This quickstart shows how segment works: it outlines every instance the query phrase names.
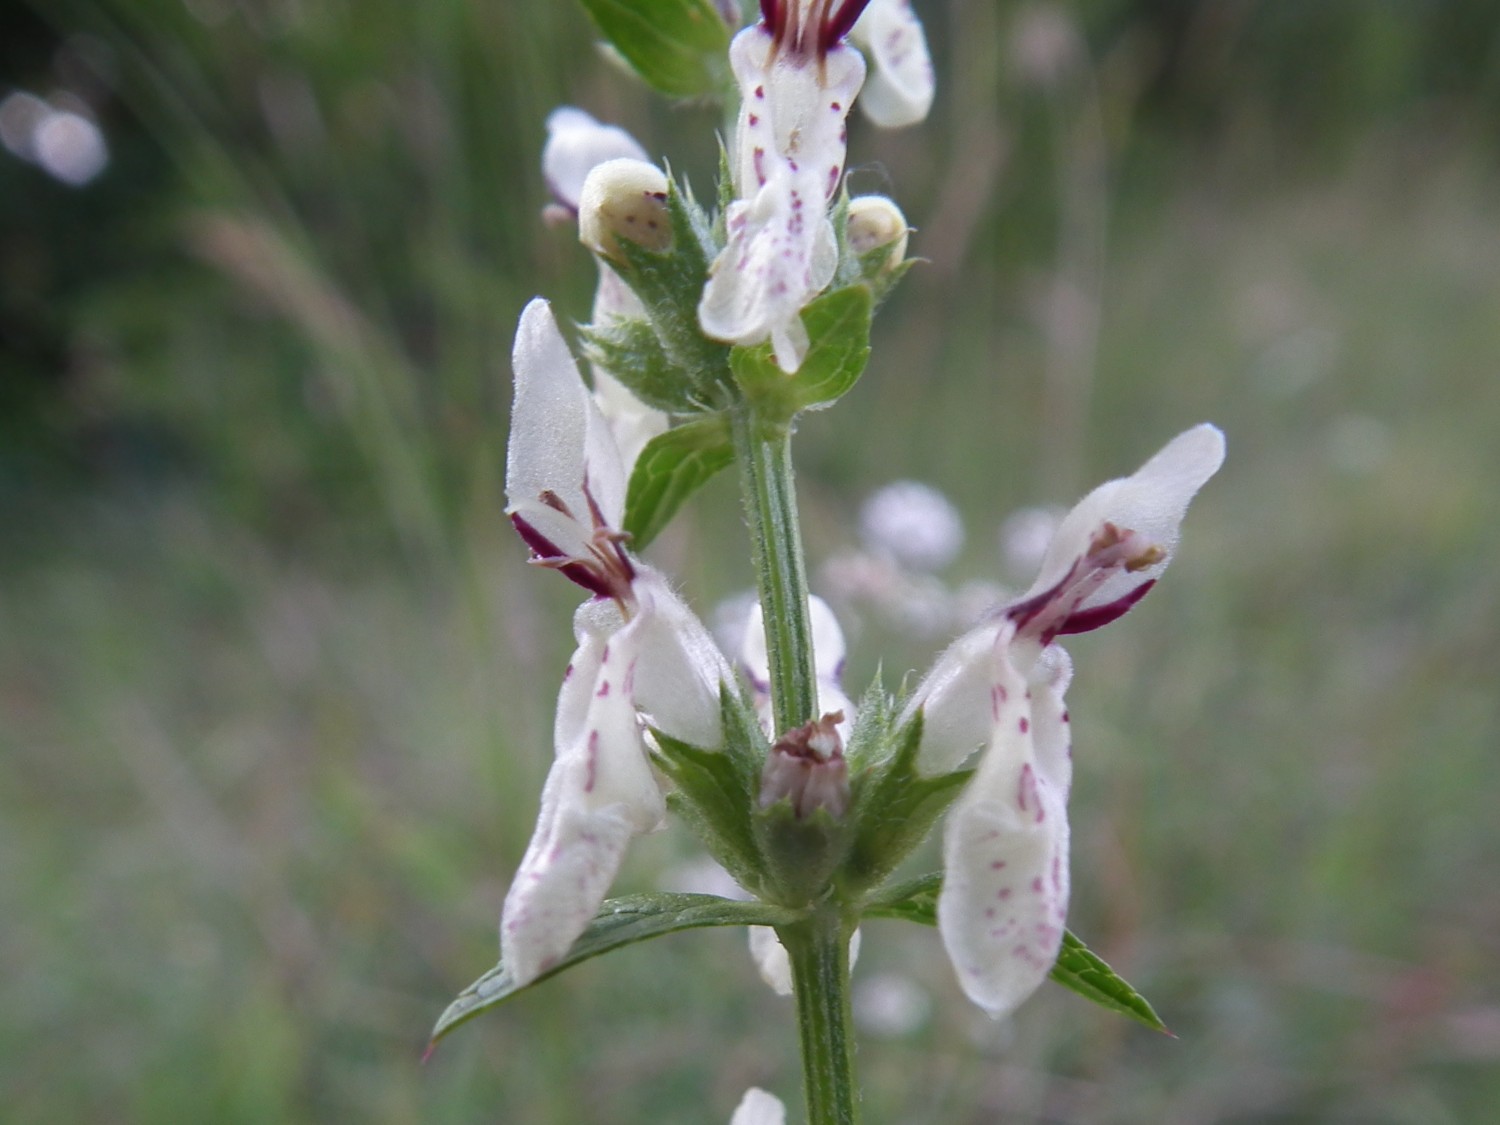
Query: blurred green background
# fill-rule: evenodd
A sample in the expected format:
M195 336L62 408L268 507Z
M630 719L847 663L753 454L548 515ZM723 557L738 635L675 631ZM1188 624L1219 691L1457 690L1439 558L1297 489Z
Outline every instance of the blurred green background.
M427 1030L448 999L494 961L496 913L534 818L574 595L531 571L500 513L510 334L523 301L542 292L568 317L587 317L594 268L568 233L541 225L543 117L566 101L623 124L709 196L715 111L665 105L600 60L580 6L504 0L40 0L0 8L0 99L22 92L99 127L108 164L75 186L26 146L23 99L0 118L0 824L0 1116L16 1122L695 1122L724 1120L748 1083L800 1098L792 1010L757 981L735 931L680 934L585 966L463 1030L422 1065ZM1009 1023L991 1024L960 998L934 932L872 922L857 975L865 1029L859 1056L871 1122L1475 1122L1500 1105L1500 580L1500 178L1500 19L1491 0L1081 0L1075 5L921 1L941 86L931 121L899 134L852 125L853 185L898 196L926 258L884 310L869 373L844 405L806 421L797 448L813 563L855 543L859 500L889 479L914 476L946 491L969 520L968 546L945 580L1004 579L995 530L1017 508L1070 500L1204 418L1228 431L1229 462L1196 503L1170 580L1124 623L1076 642L1075 929L1150 997L1179 1038L1157 1037L1048 986ZM704 613L751 581L732 481L716 482L652 550ZM851 684L924 666L940 643L866 618L851 623ZM679 827L634 850L620 889L658 886L697 854Z

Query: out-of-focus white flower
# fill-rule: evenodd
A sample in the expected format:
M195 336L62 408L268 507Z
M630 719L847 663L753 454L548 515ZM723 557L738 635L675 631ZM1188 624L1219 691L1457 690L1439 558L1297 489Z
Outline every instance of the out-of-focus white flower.
M1189 500L1223 462L1223 434L1206 424L1179 435L1130 477L1108 482L1087 495L1059 524L1032 588L955 642L938 660L911 697L905 718L922 709L924 723L917 768L929 776L949 772L982 748L978 769L947 817L944 845L944 877L938 905L939 928L963 989L978 1005L997 1015L1011 1010L1047 976L1061 943L1069 889L1066 802L1071 779L1071 752L1064 698L1072 664L1054 638L1099 627L1122 615L1147 593L1170 560Z
M660 825L665 801L648 759L643 723L702 748L720 744L719 694L733 675L706 630L660 575L624 550L620 528L626 480L619 454L608 427L586 389L545 301L535 300L522 313L513 355L516 389L507 464L508 514L539 564L559 571L593 595L574 615L577 646L560 691L554 737L556 758L544 788L536 831L507 896L501 919L502 957L517 984L532 980L562 957L598 910L632 837Z
M626 131L617 126L602 124L585 111L576 107L564 106L553 111L546 120L548 136L542 155L543 174L550 193L557 204L574 215L578 215L585 181L595 167L609 160L627 158L642 162L647 161L647 154L640 144Z
M1008 571L1017 574L1032 574L1039 568L1059 524L1065 513L1064 509L1046 506L1020 508L1006 518L1001 525L998 536L998 543L1002 560Z
M790 997L793 993L793 983L788 953L782 945L773 928L764 926L750 926L748 930L751 956L763 980L777 995ZM849 946L849 961L851 969L857 963L862 941L861 931L856 929L851 936Z
M964 529L962 519L957 510L942 493L928 485L908 480L886 485L871 495L862 506L860 517L861 534L868 546L888 553L905 566L917 571L938 571L950 564L964 545Z
M730 1125L785 1125L786 1113L784 1104L775 1096L760 1088L752 1087L747 1090L731 1119Z
M846 650L843 633L833 612L823 599L811 595L808 605L818 689L818 709L820 716L841 712L844 717L838 726L840 737L848 739L855 708L841 687ZM762 609L756 602L750 610L744 631L740 659L741 667L751 687L761 725L768 737L775 739L781 732L774 731L768 654Z
M856 1022L866 1032L888 1038L898 1038L913 1034L925 1024L931 1013L932 999L927 990L911 976L895 973L881 973L865 978L856 984L852 998L853 1015Z
M935 81L930 55L922 27L908 0L871 0L850 31L850 40L864 52L870 64L870 75L860 98L862 111L876 125L889 128L906 126L920 122L928 115L934 95Z

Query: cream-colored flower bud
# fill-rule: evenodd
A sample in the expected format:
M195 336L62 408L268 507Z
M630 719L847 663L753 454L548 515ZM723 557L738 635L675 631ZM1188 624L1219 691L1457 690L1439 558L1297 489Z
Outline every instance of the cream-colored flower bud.
M886 268L899 264L905 257L909 232L909 227L902 212L894 202L884 195L857 196L850 201L847 224L847 236L850 247L860 256L883 247L891 247L886 263Z
M621 238L654 251L666 251L673 239L667 208L668 182L664 173L651 163L628 158L618 158L601 163L592 169L584 182L579 207L579 240L592 251L611 261L622 262L623 256L617 240Z

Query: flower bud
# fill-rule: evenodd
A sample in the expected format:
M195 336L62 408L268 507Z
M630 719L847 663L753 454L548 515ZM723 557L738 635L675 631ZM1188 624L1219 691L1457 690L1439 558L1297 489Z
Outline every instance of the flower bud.
M837 821L847 809L850 797L847 765L838 726L844 718L842 711L831 713L787 733L770 750L762 776L760 807L767 808L784 799L790 799L795 816L804 820L819 808L825 809Z
M672 243L672 231L667 209L668 182L664 173L653 164L629 158L618 158L597 165L587 176L582 189L579 212L579 240L592 251L611 261L622 262L623 256L618 240L622 238L652 251L665 251Z
M871 195L855 197L849 203L847 225L847 239L852 250L860 257L883 247L891 247L881 268L890 269L905 259L909 227L902 212L894 202L885 196Z

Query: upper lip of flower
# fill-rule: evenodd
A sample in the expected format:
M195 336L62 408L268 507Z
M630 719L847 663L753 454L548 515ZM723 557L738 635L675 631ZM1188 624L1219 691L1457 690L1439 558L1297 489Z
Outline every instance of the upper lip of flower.
M846 36L871 0L761 0L762 20L772 34L777 50L786 50L800 54L815 52L820 56L825 55Z

